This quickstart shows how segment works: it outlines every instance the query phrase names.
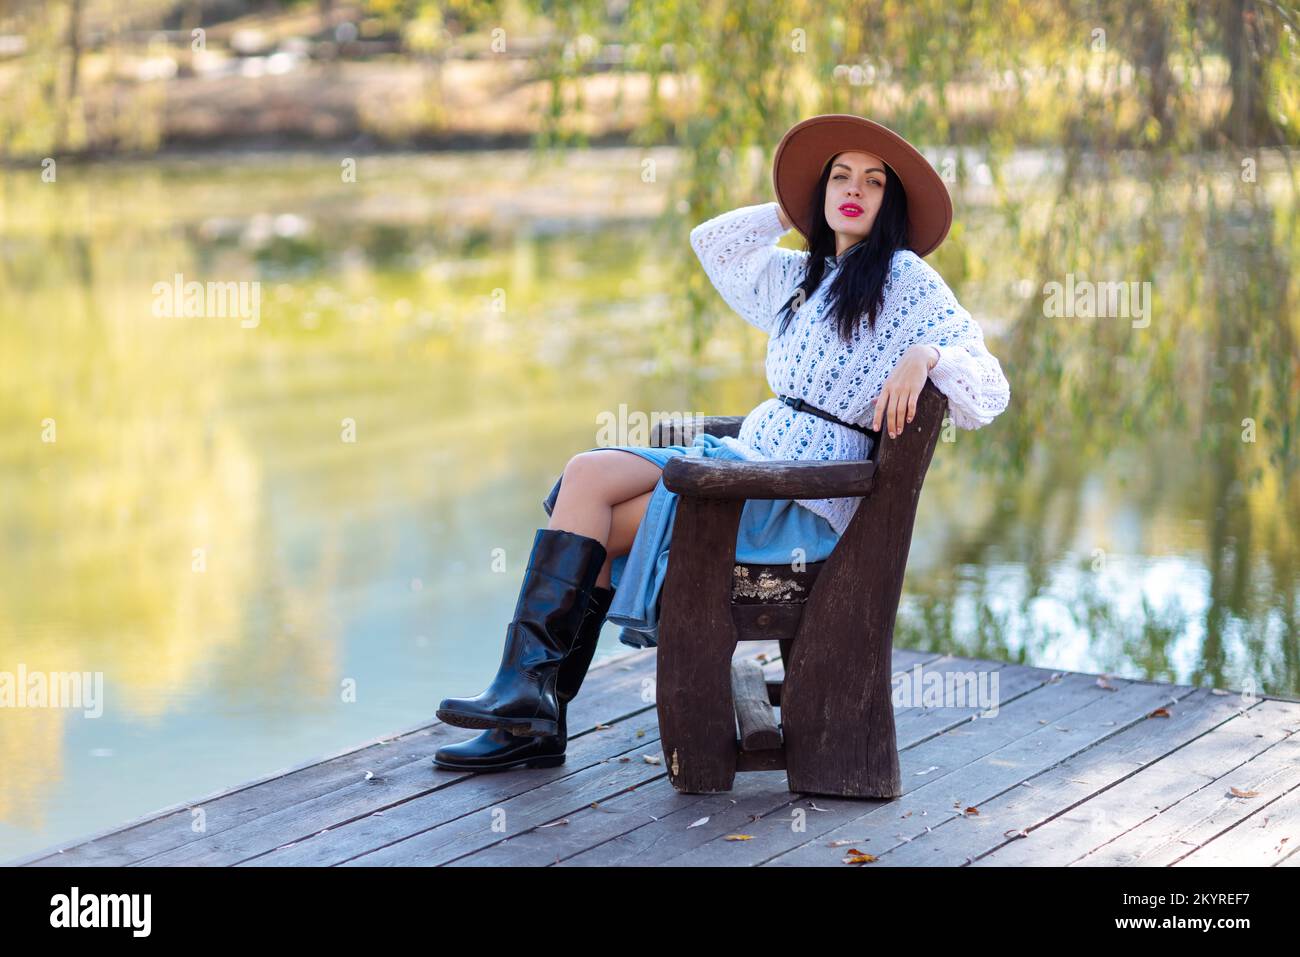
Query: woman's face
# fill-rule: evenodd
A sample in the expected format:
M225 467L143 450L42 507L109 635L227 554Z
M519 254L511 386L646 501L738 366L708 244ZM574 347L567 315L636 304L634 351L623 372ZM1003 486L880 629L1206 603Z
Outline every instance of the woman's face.
M827 222L836 235L836 255L839 255L869 234L883 199L885 183L885 164L878 155L859 151L846 151L833 156L825 193L824 214Z

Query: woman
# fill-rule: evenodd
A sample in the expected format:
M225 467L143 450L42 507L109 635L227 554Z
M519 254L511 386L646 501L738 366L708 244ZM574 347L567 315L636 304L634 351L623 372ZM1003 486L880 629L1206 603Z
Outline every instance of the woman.
M923 257L939 246L951 226L952 206L944 183L918 150L894 132L862 117L836 114L808 118L789 130L775 152L774 183L778 201L729 211L694 228L689 239L713 285L741 317L769 335L765 373L776 394L748 414L737 438L696 435L692 446L595 448L572 457L545 503L550 526L538 529L498 673L487 691L471 699L444 698L436 715L450 725L485 730L476 738L438 750L434 763L441 768L483 771L562 764L566 745L565 708L581 686L606 617L624 627L619 640L639 648L656 645L659 596L666 570L676 498L660 481L663 465L676 454L735 459L869 459L881 427L895 437L911 419L928 376L947 397L954 424L970 430L989 423L1009 402L1009 387L997 359L985 349L982 331ZM826 560L862 499L747 500L737 535L737 562L769 564ZM776 244L792 225L807 239L806 252L780 248Z

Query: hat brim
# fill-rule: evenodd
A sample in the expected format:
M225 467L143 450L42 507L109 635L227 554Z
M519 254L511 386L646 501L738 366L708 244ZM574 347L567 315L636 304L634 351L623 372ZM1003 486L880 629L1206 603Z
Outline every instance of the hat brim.
M942 243L951 226L953 207L946 185L929 161L903 137L879 123L852 114L827 114L809 118L792 127L778 144L773 163L773 183L777 200L789 220L806 239L810 238L813 226L807 206L826 163L837 153L854 150L868 152L881 157L899 179L907 197L909 245L919 256L925 257Z

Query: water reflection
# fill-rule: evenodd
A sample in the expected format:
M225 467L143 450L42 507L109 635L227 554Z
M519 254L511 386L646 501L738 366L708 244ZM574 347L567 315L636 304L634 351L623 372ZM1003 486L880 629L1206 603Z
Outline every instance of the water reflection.
M627 407L740 415L766 397L759 338L702 289L681 222L651 228L671 199L668 186L640 182L636 150L585 155L581 177L502 153L500 180L481 178L482 155L365 159L357 183L342 183L334 158L273 156L64 169L54 187L16 170L0 177L4 217L0 266L0 670L103 671L108 699L104 719L38 709L0 710L0 857L7 858L429 720L440 696L478 691L492 675L544 495L570 454L593 445L598 413ZM1077 167L1069 160L1004 194L979 186L935 264L979 317L1012 383L1012 407L992 428L941 443L926 486L895 640L898 645L1133 676L1300 694L1296 641L1297 430L1294 187L1279 166L1264 163L1254 191L1191 165L1130 175ZM1155 318L1141 330L1123 319L1046 319L1039 290L1070 272L1095 279L1151 279ZM234 318L158 318L150 312L153 285L179 272L191 279L262 282L261 322L250 330ZM622 651L609 628L600 656Z

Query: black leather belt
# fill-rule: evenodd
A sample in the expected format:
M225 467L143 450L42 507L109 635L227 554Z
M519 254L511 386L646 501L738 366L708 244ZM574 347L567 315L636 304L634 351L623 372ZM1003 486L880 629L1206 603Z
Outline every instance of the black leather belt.
M776 395L779 400L797 411L807 412L850 429L860 432L872 438L878 442L880 434L879 430L874 430L865 426L853 424L840 419L831 414L811 405L802 399L783 395Z

